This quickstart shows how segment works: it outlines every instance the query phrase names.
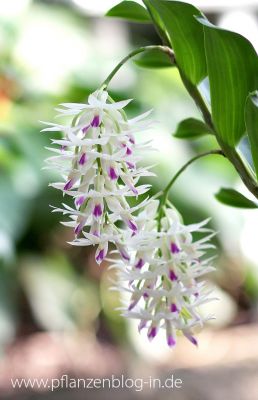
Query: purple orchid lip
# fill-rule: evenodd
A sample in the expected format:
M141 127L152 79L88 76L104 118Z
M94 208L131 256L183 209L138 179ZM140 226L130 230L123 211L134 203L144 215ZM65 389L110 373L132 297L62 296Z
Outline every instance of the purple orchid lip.
M128 227L134 232L136 232L138 230L137 226L132 220L128 220Z
M143 293L143 298L145 299L149 298L149 294L146 292Z
M85 197L84 196L80 196L76 198L75 203L76 205L80 207L84 202L85 201Z
M175 303L172 303L170 307L171 312L177 312L178 310L178 309Z
M124 250L121 250L119 251L121 255L123 258L124 259L127 261L130 261L130 257L128 253Z
M97 263L101 263L103 261L104 257L104 249L101 249L97 255L96 254L96 258L95 258Z
M132 153L132 151L127 145L126 150L126 155L131 155Z
M172 335L169 335L167 339L167 343L169 347L172 347L176 345L176 342Z
M74 230L75 235L77 235L81 232L83 228L83 224L81 223L79 223Z
M170 246L170 250L172 254L176 254L180 252L180 250L178 246L175 244L177 243L171 242Z
M138 195L138 190L132 185L130 185L130 188L135 195Z
M122 145L126 150L126 155L131 155L132 154L132 150L130 149L131 148L126 145L126 144L122 144Z
M170 270L169 273L169 277L171 281L176 281L177 280L177 276L173 270Z
M133 183L132 179L128 178L130 179L125 180L125 183L130 190L131 190L137 197L139 193L138 192L138 191L134 185L134 181Z
M135 301L134 301L129 305L128 310L129 311L130 311L136 306L137 302Z
M196 346L198 346L198 342L195 337L194 337L190 335L186 335L187 339L193 344Z
M152 327L149 331L147 335L149 339L153 339L157 334L157 329L156 327Z
M126 162L126 163L128 167L128 168L133 169L135 169L135 164L131 162Z
M86 163L87 159L86 153L82 153L82 154L79 160L79 165L84 165Z
M102 214L102 208L100 204L96 204L93 211L93 215L96 217L100 217Z
M67 191L65 190L70 190L72 187L74 183L72 179L68 180L64 186L64 190Z
M109 176L111 180L115 180L119 177L118 176L114 168L112 167L110 167L108 173Z
M142 268L144 264L144 261L141 257L136 264L135 267L135 268L140 269Z
M66 145L62 145L61 148L61 150L62 152L66 150L67 148L67 146Z
M99 127L100 123L100 119L99 115L95 115L91 122L91 126L94 127Z

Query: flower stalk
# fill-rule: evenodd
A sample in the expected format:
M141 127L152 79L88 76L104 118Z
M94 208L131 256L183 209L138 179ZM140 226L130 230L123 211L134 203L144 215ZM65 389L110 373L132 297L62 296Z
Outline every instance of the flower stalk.
M161 218L163 214L163 207L166 206L168 195L170 190L175 182L178 178L188 167L189 166L197 160L201 158L206 157L210 155L221 155L225 157L223 151L219 149L214 149L216 150L210 150L197 155L192 158L182 166L169 182L163 191L160 201L158 212L158 223L160 228L160 224Z
M159 45L151 45L149 46L144 46L136 49L131 52L118 63L117 65L111 72L102 84L100 89L106 89L111 81L115 75L124 64L135 56L143 52L153 50L159 50L169 55L170 59L173 64L174 57L174 53L172 49L167 46Z

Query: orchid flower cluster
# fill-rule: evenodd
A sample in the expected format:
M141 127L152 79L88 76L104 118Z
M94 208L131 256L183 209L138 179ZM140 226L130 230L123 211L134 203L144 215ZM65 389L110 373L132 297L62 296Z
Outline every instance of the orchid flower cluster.
M120 285L116 286L113 290L120 290L129 294L129 306L121 307L122 315L139 320L138 330L147 329L147 335L150 340L156 336L160 328L166 329L167 345L173 347L176 343L176 332L182 332L193 344L197 345L197 341L193 334L194 328L202 326L210 317L203 318L198 310L199 306L211 300L209 296L210 292L206 287L204 282L197 279L214 269L210 264L212 258L202 260L206 250L214 246L207 241L215 234L205 226L209 220L196 224L185 226L180 220L179 214L173 207L165 208L159 231L156 217L159 204L158 200L152 200L144 210L140 212L137 218L137 222L140 232L137 236L133 236L128 242L131 258L127 261L117 259L111 267L118 271ZM210 234L195 242L193 242L192 232L207 232Z
M49 126L42 131L59 131L63 133L63 139L52 139L54 156L47 159L47 168L54 168L61 174L63 181L49 184L72 198L73 206L62 203L64 207L54 207L53 210L69 217L63 224L74 229L74 239L71 244L79 246L88 246L92 245L96 247L95 258L99 265L103 260L112 261L111 267L117 270L118 281L113 289L129 293L129 303L122 307L122 316L139 319L139 331L146 327L148 339L153 339L161 328L166 330L167 344L171 347L175 346L177 334L181 332L196 346L197 341L194 335L195 328L201 326L210 317L203 317L198 309L200 305L211 300L210 293L201 277L212 270L211 259L205 259L206 250L213 246L208 242L214 233L205 227L207 220L195 225L185 226L174 207L147 197L138 203L138 196L146 193L151 186L139 183L139 178L154 175L148 167L138 167L145 150L151 149L148 142L137 144L134 136L138 132L149 128L151 122L147 120L150 111L132 119L128 119L123 109L131 100L114 102L103 88L89 95L88 104L64 103L57 110L60 116L70 119L68 124L45 123ZM209 234L195 242L192 234L196 231ZM116 257L111 260L107 257L111 246ZM134 198L134 206L130 206L130 198Z
M117 227L119 221L123 221L134 235L137 231L137 227L133 213L146 205L146 200L134 207L130 207L127 198L136 197L148 191L149 185L138 185L139 177L154 175L146 168L137 168L136 163L141 157L140 153L149 146L147 142L136 148L134 134L138 130L147 128L146 123L142 122L149 113L144 114L132 120L128 120L122 110L131 100L116 102L108 102L108 91L97 91L89 96L88 104L64 103L57 110L61 116L74 116L72 124L67 126L51 123L42 131L64 131L65 137L60 140L53 139L52 143L62 147L49 149L58 154L46 160L49 166L59 171L66 181L53 183L50 185L60 190L65 194L72 197L74 202L74 208L63 203L63 208L54 208L54 212L59 212L69 216L70 221L62 223L73 228L75 237L72 244L79 246L97 245L95 260L99 265L107 255L109 243L113 243L119 250L123 259L129 259L123 244L123 231Z

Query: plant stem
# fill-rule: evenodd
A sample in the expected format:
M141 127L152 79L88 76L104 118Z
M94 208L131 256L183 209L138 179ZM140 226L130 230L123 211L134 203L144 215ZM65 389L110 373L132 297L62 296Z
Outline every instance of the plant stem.
M203 153L197 155L192 158L180 168L167 185L164 190L160 202L158 212L158 230L160 230L160 225L161 219L163 212L163 206L166 204L168 195L171 188L179 176L184 172L187 167L197 160L204 157L211 155L221 155L225 157L225 155L221 149L216 149L214 150L210 150Z
M178 68L182 81L186 89L194 101L197 107L201 111L203 118L205 122L212 130L213 131L215 131L214 128L212 120L211 115L197 87L188 80L180 69Z
M221 139L216 130L212 121L211 115L197 87L190 82L184 75L180 70L179 70L183 84L201 112L204 120L208 126L212 129L216 137L217 141L220 146L223 153L227 159L231 162L245 185L254 196L258 199L258 185L256 181L247 169L239 154L236 149L228 145Z
M172 50L172 49L167 46L159 45L152 45L148 46L144 46L134 50L121 60L108 76L102 84L101 87L102 89L106 89L108 85L114 76L125 63L136 55L146 51L153 50L159 50L169 55L171 62L174 60L174 54Z
M236 149L230 146L225 143L216 135L217 136L217 140L227 159L233 164L241 179L250 192L258 199L258 185L256 180L255 179L247 169L239 154Z

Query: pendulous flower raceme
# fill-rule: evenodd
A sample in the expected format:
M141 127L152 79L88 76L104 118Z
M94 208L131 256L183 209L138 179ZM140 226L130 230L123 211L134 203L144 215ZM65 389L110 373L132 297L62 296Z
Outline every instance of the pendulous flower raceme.
M100 264L107 255L109 243L113 243L119 251L123 259L129 259L124 242L124 230L119 227L119 221L122 221L133 235L137 233L138 229L133 213L147 204L148 198L134 207L129 206L128 198L138 196L148 191L149 185L138 185L139 178L152 175L148 168L138 168L137 163L141 158L143 150L149 147L148 142L136 146L134 134L149 127L149 123L146 119L150 112L145 113L133 119L128 119L123 109L131 100L115 102L110 98L106 90L99 90L89 95L88 104L65 103L56 109L61 117L74 118L67 126L54 123L45 123L49 126L42 131L61 131L65 135L61 140L51 139L55 147L49 149L57 154L47 159L48 168L53 168L60 172L65 181L49 184L73 198L74 206L63 204L63 208L54 208L53 212L59 212L69 216L70 221L62 223L73 228L75 237L71 244L80 246L97 245L95 256L96 261Z
M205 227L208 220L188 226L184 225L178 213L166 199L169 190L165 190L160 201L146 198L132 207L129 200L145 193L149 190L150 185L138 184L141 177L154 175L149 169L137 166L145 150L150 148L149 143L136 144L134 134L149 128L151 122L146 119L150 111L132 119L128 119L123 109L131 100L115 102L110 98L107 91L100 89L90 95L87 104L63 103L57 110L60 116L69 120L67 124L48 123L44 131L59 131L63 133L63 139L52 139L54 156L47 159L48 168L54 168L61 174L63 181L50 184L72 198L72 206L64 203L62 208L53 207L53 211L68 216L70 220L62 223L74 229L74 239L71 244L79 246L97 245L95 258L98 265L105 259L113 263L110 267L118 272L118 280L113 289L129 294L129 303L122 307L122 316L139 320L139 331L145 328L149 339L153 339L161 329L165 329L168 346L175 347L177 335L181 333L197 346L195 331L212 317L201 315L199 306L212 300L209 290L201 277L212 270L211 258L205 258L206 251L214 246L208 242L214 233ZM118 257L112 260L107 258L110 242L115 246L114 253L118 253ZM207 235L196 241L192 237L196 231Z
M139 214L136 221L140 231L138 235L130 238L128 244L131 256L130 260L116 259L110 268L115 268L118 273L118 282L112 289L128 293L130 298L129 304L121 308L123 316L139 320L138 330L147 329L147 335L150 340L155 337L160 329L165 329L168 346L173 347L176 343L176 335L180 332L197 346L197 341L194 335L194 330L198 327L202 327L203 323L212 317L203 317L198 310L199 306L214 299L209 297L210 292L200 277L214 269L210 265L211 259L202 259L207 249L214 247L211 243L207 243L214 233L205 227L207 220L197 224L187 226L182 223L176 210L171 208L165 208L159 231L156 216L159 202L155 199ZM195 231L209 234L195 242L192 235Z

